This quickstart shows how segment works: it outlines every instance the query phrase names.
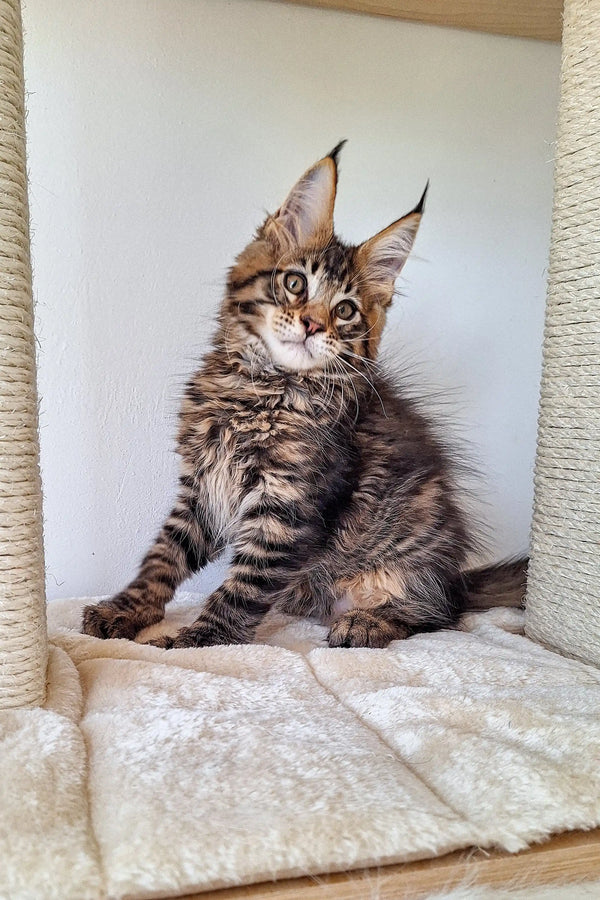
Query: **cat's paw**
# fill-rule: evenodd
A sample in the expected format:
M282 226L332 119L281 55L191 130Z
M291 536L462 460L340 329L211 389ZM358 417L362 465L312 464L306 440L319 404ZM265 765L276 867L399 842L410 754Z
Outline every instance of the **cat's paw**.
M333 623L328 636L328 643L330 647L342 647L349 648L353 647L384 648L393 640L406 638L409 634L409 629L401 624L389 621L377 615L376 611L360 610L350 610L342 615Z
M158 647L164 649L171 649L174 645L175 637L168 635L163 635L154 639L143 642L147 645Z
M82 620L82 632L91 636L103 639L122 638L133 640L139 631L143 628L161 621L163 617L163 612L155 607L147 606L141 608L137 607L127 593L123 592L110 600L105 600L95 604L86 606L83 611Z
M251 640L251 634L228 628L226 624L212 619L200 617L191 625L182 629L174 636L164 635L147 643L166 649L176 649L247 643Z

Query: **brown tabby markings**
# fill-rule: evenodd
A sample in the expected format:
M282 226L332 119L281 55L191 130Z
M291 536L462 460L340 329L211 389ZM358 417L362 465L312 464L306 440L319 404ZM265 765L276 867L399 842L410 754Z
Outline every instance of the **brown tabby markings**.
M114 598L84 609L83 631L98 637L133 637L143 628L160 620L178 585L231 545L234 556L225 582L209 597L193 625L156 643L167 648L250 641L257 624L273 604L295 615L315 615L331 623L329 645L382 647L417 630L453 626L466 605L469 586L489 596L492 579L501 574L507 596L522 596L522 564L467 574L462 571L472 542L457 500L450 456L412 401L382 373L375 360L396 278L410 250L422 214L422 205L357 248L342 244L333 233L333 207L337 182L337 148L303 175L278 212L267 220L232 267L212 349L187 386L180 417L177 449L182 459L178 495L172 511L132 584Z

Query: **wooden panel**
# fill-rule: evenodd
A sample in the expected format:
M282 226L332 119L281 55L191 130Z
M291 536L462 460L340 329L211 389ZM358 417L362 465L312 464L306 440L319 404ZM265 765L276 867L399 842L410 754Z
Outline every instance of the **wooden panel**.
M500 34L534 38L544 40L561 41L563 0L285 0L291 3L365 13L440 25Z
M364 900L369 897L376 897L380 900L420 900L434 891L448 890L463 882L499 886L507 885L529 887L548 884L564 884L600 880L600 829L588 832L574 832L562 834L518 854L487 852L473 849L417 862L316 877L293 879L191 895L180 900Z

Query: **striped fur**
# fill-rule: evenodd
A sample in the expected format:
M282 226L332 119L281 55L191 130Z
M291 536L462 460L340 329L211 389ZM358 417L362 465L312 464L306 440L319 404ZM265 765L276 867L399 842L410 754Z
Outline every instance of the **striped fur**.
M415 403L382 372L375 359L395 281L410 250L423 212L423 199L413 211L358 247L344 245L332 232L339 147L305 173L276 214L269 217L231 269L212 349L187 386L180 416L178 448L181 459L179 493L170 516L143 561L137 578L115 598L84 609L83 630L98 637L134 637L141 628L159 621L178 584L230 546L234 549L231 566L223 584L209 597L196 623L158 644L178 647L247 642L268 609L275 605L291 614L316 616L330 624L329 645L380 647L419 630L453 626L469 601L469 588L481 595L493 593L494 570L469 576L463 568L474 543L458 501L451 456ZM501 570L504 593L519 588L523 567Z

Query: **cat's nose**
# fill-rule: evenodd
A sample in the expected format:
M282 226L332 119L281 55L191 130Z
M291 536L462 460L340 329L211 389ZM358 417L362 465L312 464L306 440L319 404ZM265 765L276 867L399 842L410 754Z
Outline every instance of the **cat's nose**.
M311 317L311 316L306 315L301 317L301 321L305 328L308 336L312 335L320 331L325 331L325 326L321 323Z

